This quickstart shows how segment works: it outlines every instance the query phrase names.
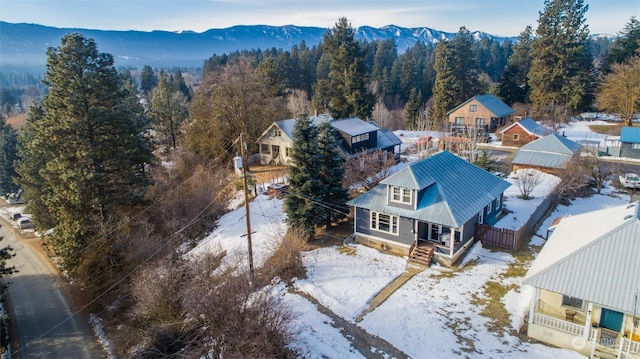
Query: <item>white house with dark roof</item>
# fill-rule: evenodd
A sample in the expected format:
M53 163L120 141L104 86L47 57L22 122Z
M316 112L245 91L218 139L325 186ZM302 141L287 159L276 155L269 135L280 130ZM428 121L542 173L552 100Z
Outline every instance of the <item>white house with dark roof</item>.
M401 140L389 130L380 128L374 121L367 122L355 117L337 120L328 114L316 116L310 116L311 123L316 126L323 122L329 122L337 137L339 149L343 158L347 158L363 150L368 151L384 150L394 156L399 155ZM293 132L297 118L275 121L259 138L257 142L259 147L260 163L264 165L269 164L289 164L293 142Z
M569 162L574 156L578 155L582 147L580 144L554 133L531 142L520 148L512 161L513 171L524 168L533 168L547 173L556 174L567 166Z
M629 204L562 218L529 269L522 283L534 287L530 308L527 328L529 337L560 347L575 350L592 357L609 358L626 358L627 350L632 355L628 358L640 358L640 330L637 322L640 315L640 299L637 292L640 286L640 202Z
M498 216L502 211L504 192L511 184L445 150L433 156L410 165L383 180L379 185L347 203L353 207L354 219L354 234L357 241L364 244L384 249L400 255L410 255L413 262L429 265L431 256L435 254L435 260L445 265L452 265L473 244L476 223L494 224L497 220Z
M515 122L504 129L500 132L502 136L502 145L505 146L521 147L528 143L545 136L555 133L553 130L538 123L530 117L526 117L517 122Z

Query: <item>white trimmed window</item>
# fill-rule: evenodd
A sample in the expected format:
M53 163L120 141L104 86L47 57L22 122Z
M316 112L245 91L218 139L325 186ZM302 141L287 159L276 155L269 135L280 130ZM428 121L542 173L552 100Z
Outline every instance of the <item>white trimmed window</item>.
M633 143L631 147L633 148L631 149L640 149L640 143Z
M399 218L400 217L372 211L371 214L371 229L379 231L386 232L393 234L398 234L398 228Z
M402 203L407 204L412 204L412 193L411 189L404 188L400 187L392 187L392 193L391 200L394 202Z

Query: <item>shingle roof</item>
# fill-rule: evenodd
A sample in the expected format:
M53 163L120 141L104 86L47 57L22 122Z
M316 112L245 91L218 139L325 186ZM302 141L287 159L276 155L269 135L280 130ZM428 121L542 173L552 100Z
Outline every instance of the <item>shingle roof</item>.
M453 227L460 227L475 215L493 200L501 195L511 184L458 157L447 151L443 151L427 159L411 164L382 181L378 186L364 194L348 202L349 205L421 220ZM417 210L409 210L387 205L386 189L388 185L423 190L419 199Z
M536 121L529 117L528 117L512 124L500 132L503 133L516 126L520 126L521 127L530 134L535 135L538 137L543 137L554 133L553 130L539 124Z
M534 261L522 283L532 286L586 300L616 310L628 313L632 313L635 289L640 288L640 223L640 202L633 203L563 218Z
M491 94L481 95L475 96L459 105L455 108L447 113L447 115L465 105L470 101L475 100L479 102L493 113L498 117L502 117L507 116L515 112L512 108L503 102L495 96Z
M622 127L621 130L620 136L620 140L621 142L632 143L640 143L640 127Z
M564 168L573 155L581 149L581 145L564 137L557 134L552 134L547 136L537 139L527 144L520 148L513 160L512 164L522 165L539 166L549 168Z

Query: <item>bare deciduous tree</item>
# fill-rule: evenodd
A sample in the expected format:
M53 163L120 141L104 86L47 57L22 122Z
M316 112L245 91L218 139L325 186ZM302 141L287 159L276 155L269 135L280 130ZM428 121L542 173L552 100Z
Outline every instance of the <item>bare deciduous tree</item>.
M528 168L526 169L521 169L515 172L515 177L516 183L521 193L519 197L525 200L532 199L531 194L535 188L541 181L541 172L537 170Z
M378 150L373 152L361 151L354 156L345 160L345 173L343 182L346 187L350 187L354 186L363 188L369 190L376 186L379 182L390 175L391 167L397 163L394 156L383 150Z

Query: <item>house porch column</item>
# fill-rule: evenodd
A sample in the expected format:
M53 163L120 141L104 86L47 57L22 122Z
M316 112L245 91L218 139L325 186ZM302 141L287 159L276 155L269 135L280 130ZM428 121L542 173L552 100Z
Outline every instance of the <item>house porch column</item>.
M535 313L537 303L539 296L539 289L536 287L534 287L534 291L531 297L530 307L529 310L529 316L528 321L529 325L533 324L534 313Z
M593 304L590 302L588 302L586 314L585 319L585 325L583 337L587 342L589 340L589 336L591 325L592 312L593 308Z

